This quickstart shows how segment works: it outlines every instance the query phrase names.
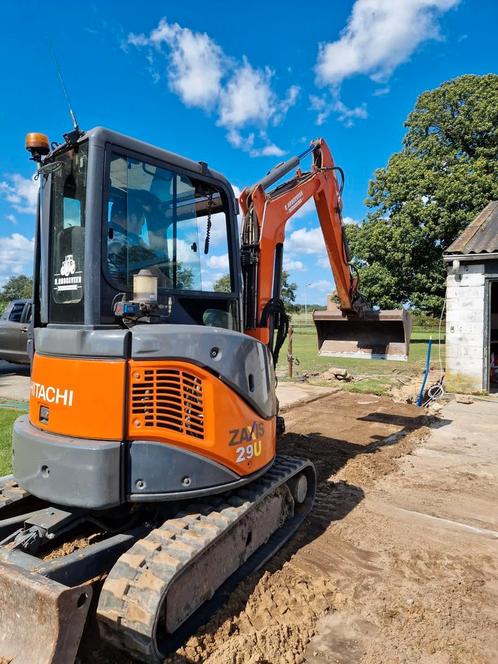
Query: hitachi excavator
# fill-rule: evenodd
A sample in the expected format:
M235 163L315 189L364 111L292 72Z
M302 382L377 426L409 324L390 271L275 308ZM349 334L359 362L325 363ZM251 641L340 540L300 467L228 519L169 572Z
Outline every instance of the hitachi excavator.
M376 325L374 356L389 348L390 338L381 339L382 316L367 309L349 265L341 221L340 172L323 139L313 141L306 152L281 164L239 197L243 220L240 246L237 220L238 202L228 181L210 167L103 128L82 132L76 126L58 145L42 134L27 134L27 147L36 163L40 189L35 241L32 381L28 415L19 417L13 429L13 475L0 479L0 660L20 664L70 664L75 660L86 624L98 626L101 638L143 662L159 662L221 602L243 576L260 567L295 532L312 506L316 480L311 461L276 455L276 439L284 424L277 412L275 365L287 331L287 319L280 296L285 224L307 200L314 198L342 309L329 320L333 331L329 340L321 318L322 334L330 353L350 322L355 331ZM309 173L298 169L290 182L276 184L310 154L313 162ZM385 334L398 338L390 320Z

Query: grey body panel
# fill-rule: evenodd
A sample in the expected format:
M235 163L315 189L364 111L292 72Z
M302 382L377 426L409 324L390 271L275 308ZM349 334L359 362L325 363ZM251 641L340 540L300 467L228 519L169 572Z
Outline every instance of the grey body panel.
M82 439L55 435L37 429L30 424L26 414L16 420L13 430L13 462L14 476L21 486L34 495L56 504L93 509L103 509L119 505L122 501L122 443L118 442Z
M70 438L38 430L29 423L28 416L21 416L14 424L13 439L14 476L19 484L32 495L58 505L97 510L110 508L126 502L162 501L185 500L235 489L265 473L273 463L248 476L244 477L201 455L168 444L148 441L118 442Z
M184 500L234 489L252 480L267 470L271 465L247 477L241 477L227 468L205 457L171 445L146 441L134 441L126 445L127 469L126 493L129 501Z
M35 333L35 347L38 352L49 355L66 356L127 358L128 350L128 340L130 332L124 329L86 329L82 327L57 326L53 325L45 328L36 328Z
M204 367L216 374L246 400L263 418L268 419L276 415L276 398L274 388L274 376L272 360L268 348L260 342L244 334L220 328L198 326L157 324L135 326L132 331L131 357L136 360L171 359L185 360ZM213 356L216 348L217 354Z

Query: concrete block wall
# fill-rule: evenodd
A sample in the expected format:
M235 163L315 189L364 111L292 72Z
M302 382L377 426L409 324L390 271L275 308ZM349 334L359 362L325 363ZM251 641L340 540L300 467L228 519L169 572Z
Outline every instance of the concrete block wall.
M461 266L459 275L455 275L449 272L447 279L446 298L446 362L447 380L462 390L477 391L484 389L483 380L483 369L485 356L484 349L485 301L485 273L484 264L470 264Z

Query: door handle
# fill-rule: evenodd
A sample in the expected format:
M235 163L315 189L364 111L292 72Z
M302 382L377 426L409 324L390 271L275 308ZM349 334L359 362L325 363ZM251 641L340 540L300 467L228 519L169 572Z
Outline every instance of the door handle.
M26 333L28 331L28 327L22 327L21 330L21 332Z

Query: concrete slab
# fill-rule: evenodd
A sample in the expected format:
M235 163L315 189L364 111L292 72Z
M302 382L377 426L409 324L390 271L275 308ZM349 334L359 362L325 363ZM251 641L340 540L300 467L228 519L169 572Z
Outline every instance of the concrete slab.
M25 365L15 364L4 361L0 361L0 398L7 399L11 399L17 401L27 401L29 397L29 387L30 383L29 370L29 365Z
M280 408L280 412L284 412L293 406L300 405L337 392L341 388L333 387L323 387L291 382L280 382L277 388L277 397L279 401Z
M373 563L366 571L363 558L345 572L338 567L330 572L341 595L336 612L330 612L319 621L306 651L306 664L323 664L330 662L373 664L381 662L401 664L455 664L459 663L494 664L498 661L498 581L497 552L498 530L498 404L494 399L475 399L470 405L450 401L443 409L441 419L434 423L429 436L409 454L400 458L398 469L376 484L372 491L366 491L364 500L335 530L335 548L340 548L341 542L361 548L362 556Z

